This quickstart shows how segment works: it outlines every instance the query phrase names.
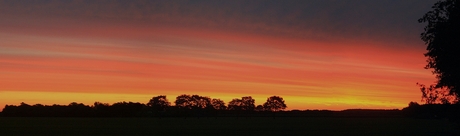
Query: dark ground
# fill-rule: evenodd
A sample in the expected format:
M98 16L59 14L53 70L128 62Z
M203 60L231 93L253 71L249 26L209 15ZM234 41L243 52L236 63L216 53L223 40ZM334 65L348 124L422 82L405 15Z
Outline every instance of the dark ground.
M428 135L456 135L460 134L457 126L445 120L439 119L388 118L336 118L332 117L326 118L300 117L280 117L276 118L266 117L258 117L238 118L234 117L186 118L87 118L22 118L4 117L0 119L0 136L9 135L191 135L258 135L279 135L349 135L380 135L384 136L397 135L415 135L419 136Z

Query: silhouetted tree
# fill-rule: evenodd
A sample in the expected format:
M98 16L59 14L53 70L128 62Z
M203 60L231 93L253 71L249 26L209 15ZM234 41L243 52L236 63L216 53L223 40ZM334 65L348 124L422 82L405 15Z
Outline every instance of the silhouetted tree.
M154 111L165 111L166 108L170 106L170 102L167 99L165 95L162 95L154 97L147 103L147 106L151 107Z
M208 115L210 114L212 110L214 110L213 106L211 103L211 98L203 96L195 95L189 96L191 95L189 95L184 94L177 97L176 98L175 105L178 109L180 111L179 115L184 116L194 115L199 117L204 115Z
M184 94L182 95L177 96L175 102L175 106L181 109L192 109L192 97L189 95Z
M283 110L287 107L282 97L276 96L272 96L267 99L267 100L263 105L264 109L268 111L276 111Z
M436 87L435 85L431 85L428 87L427 87L423 84L419 84L417 83L419 86L422 93L422 101L423 101L427 104L435 104L439 103L444 104L452 104L458 102L458 98L453 95L450 95L448 89L444 87Z
M229 102L228 107L229 110L238 110L253 111L255 108L255 100L250 96L244 96L246 97L242 97L242 99L233 99L233 100Z
M242 110L242 100L240 99L234 98L236 99L232 99L229 103L227 108L229 109L227 110Z
M219 110L225 110L227 108L224 101L223 101L219 99L212 99L211 103L214 109Z
M213 107L211 103L211 98L203 96L196 95L192 95L192 108L197 109L205 109L210 108L212 109Z
M192 96L184 94L177 97L176 98L175 105L179 107L179 108L186 109L204 109L208 107L208 108L212 108L211 101L212 100L208 97L201 96L197 95L192 95Z
M436 3L432 6L433 10L426 13L423 17L418 20L421 23L426 22L428 23L424 30L426 30L421 35L421 39L428 45L427 48L428 52L424 54L428 58L427 60L428 64L424 67L427 69L433 69L433 74L435 74L438 80L434 87L437 88L441 88L446 87L449 91L449 95L453 95L460 99L460 24L460 1L456 0L444 0ZM431 96L426 94L425 98Z
M241 98L243 106L242 104L243 111L244 110L253 111L255 108L255 99L254 99L250 96L246 96Z

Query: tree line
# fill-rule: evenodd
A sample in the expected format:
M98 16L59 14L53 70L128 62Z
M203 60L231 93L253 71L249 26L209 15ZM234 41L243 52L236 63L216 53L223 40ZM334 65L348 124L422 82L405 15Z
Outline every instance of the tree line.
M250 96L232 99L227 105L223 100L197 95L190 95L184 94L176 97L173 106L165 95L153 96L146 104L137 102L117 102L113 104L95 102L92 106L79 103L73 102L68 105L60 105L56 104L50 105L44 105L40 104L30 105L23 102L19 105L6 105L1 114L8 117L20 116L49 117L149 117L147 116L157 117L198 116L243 116L251 114L255 114L268 113L282 111L287 108L287 107L283 98L279 96L272 96L268 98L264 104L255 106L255 100Z
M296 110L284 111L287 107L283 98L279 96L272 96L268 98L265 103L255 106L255 100L251 96L247 96L233 99L226 104L223 100L199 95L188 95L184 94L176 97L175 102L170 102L165 95L161 95L153 97L146 103L132 102L117 102L112 104L96 102L92 105L87 105L80 103L73 102L67 105L60 105L56 104L50 105L46 105L38 104L30 105L23 102L18 105L6 105L0 115L6 117L161 117L231 117L251 117L255 116L270 117L359 117L404 117L427 118L447 118L459 123L458 113L460 113L458 104L432 104L428 103L421 105L415 102L411 102L407 107L401 110L395 109L386 110L366 109L349 109L340 111L322 110Z

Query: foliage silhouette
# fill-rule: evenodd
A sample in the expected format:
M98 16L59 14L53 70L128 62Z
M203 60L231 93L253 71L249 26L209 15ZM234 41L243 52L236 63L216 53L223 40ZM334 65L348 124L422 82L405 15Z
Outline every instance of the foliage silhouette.
M255 107L255 99L254 99L250 96L244 96L246 97L242 97L242 110L250 111L254 111Z
M156 104L144 104L136 102L118 102L111 105L106 103L96 102L91 106L86 105L74 102L67 105L46 105L38 104L30 105L26 103L21 103L18 105L6 105L0 115L7 117L211 117L274 117L276 114L276 117L399 117L403 116L416 117L425 114L429 115L432 113L427 113L425 109L433 109L437 110L446 109L448 110L435 114L439 117L449 117L458 113L458 109L450 109L456 106L441 106L437 105L431 106L420 105L416 103L411 103L408 108L403 109L403 111L397 110L365 110L359 109L339 111L317 110L304 110L280 111L284 107L281 97L277 96L268 97L264 107L263 105L254 106L255 100L249 96L242 97L241 99L232 99L226 108L225 103L219 99L214 99L197 95L179 95L176 100L177 105L172 106L170 105L163 107L159 107L164 111L158 112L151 107ZM167 103L166 96L161 96L152 97L152 103L157 103L156 100L164 102L163 104ZM416 108L418 107L432 107L430 108ZM274 106L267 106L269 105L276 105Z
M192 99L190 95L182 94L184 95L181 95L177 96L175 102L174 101L176 107L183 109L192 109Z
M450 104L457 103L458 101L457 97L456 97L453 95L451 95L446 87L436 87L435 85L431 85L428 87L423 84L416 83L418 84L422 93L422 101L423 101L427 104L438 104L436 103L445 104Z
M426 22L428 23L421 35L421 39L428 45L427 48L428 52L424 54L427 58L428 64L424 67L427 69L433 69L433 74L435 74L437 78L437 82L434 86L434 88L445 88L449 89L449 95L454 95L458 99L460 96L460 35L460 1L456 0L444 0L436 3L432 6L433 10L426 13L423 17L418 20L421 23ZM431 96L427 95L424 98Z
M254 111L255 107L255 100L250 96L244 96L246 97L242 97L242 99L238 99L236 98L229 102L228 107L229 110L246 111Z
M196 95L192 95L192 97L193 107L197 109L213 109L213 107L211 103L211 98L203 96Z
M170 102L168 100L165 95L160 95L155 97L154 97L148 101L150 102L147 103L147 107L148 106L154 111L160 112L161 111L165 111L167 107L171 106L170 105Z
M224 101L219 99L212 99L211 103L214 109L219 110L223 110L227 109L227 106L226 106Z
M227 108L229 109L227 110L242 110L242 100L240 99L234 98L236 99L232 99L229 103Z
M264 109L267 111L277 111L286 109L287 107L282 97L276 96L272 96L267 99L267 100L263 105Z
M191 109L195 110L208 108L212 108L211 99L208 97L201 96L197 95L188 95L184 94L177 97L176 98L175 105L183 109Z

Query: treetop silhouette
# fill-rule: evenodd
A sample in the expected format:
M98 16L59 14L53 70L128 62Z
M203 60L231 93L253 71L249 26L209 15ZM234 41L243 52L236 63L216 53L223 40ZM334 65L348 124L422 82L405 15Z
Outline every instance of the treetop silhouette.
M151 107L154 111L165 111L167 107L171 106L170 105L170 102L168 100L165 95L161 95L154 97L152 99L151 98L147 104L147 106Z
M282 97L276 96L272 96L267 99L267 100L263 105L264 109L268 111L278 111L283 110L287 107Z

